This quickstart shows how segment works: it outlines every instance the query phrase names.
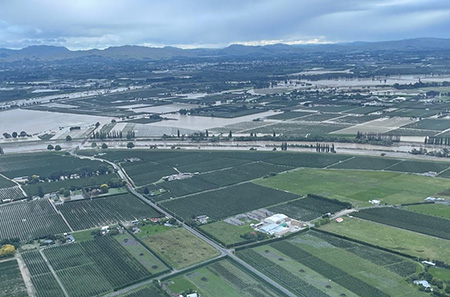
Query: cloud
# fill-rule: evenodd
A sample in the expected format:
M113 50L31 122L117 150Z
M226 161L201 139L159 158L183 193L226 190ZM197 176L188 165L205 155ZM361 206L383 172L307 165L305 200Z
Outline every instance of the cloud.
M368 41L398 39L416 37L450 37L450 1L430 0L280 0L234 0L222 1L200 0L171 0L159 1L137 0L74 0L70 1L48 0L0 0L0 47L18 48L34 44L48 44L66 46L73 49L102 48L127 44L152 45L182 45L186 47L205 46L225 46L234 42L245 44L261 44L279 41L289 43L355 41Z

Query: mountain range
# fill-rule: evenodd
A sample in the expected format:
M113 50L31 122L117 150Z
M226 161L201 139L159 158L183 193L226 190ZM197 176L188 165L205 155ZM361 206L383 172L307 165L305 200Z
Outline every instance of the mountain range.
M293 45L280 44L260 46L231 45L225 48L217 49L207 49L203 48L193 49L184 49L173 47L153 48L155 47L133 46L128 45L115 47L110 47L102 50L96 49L73 51L64 47L40 45L27 47L19 50L5 49L0 48L0 62L33 61L52 61L83 58L99 58L121 60L156 60L187 57L244 57L248 56L259 57L267 57L281 55L291 55L304 53L321 52L366 51L370 50L389 51L418 51L441 50L450 50L450 39L428 38L416 38L403 40L375 42L359 42L327 44Z

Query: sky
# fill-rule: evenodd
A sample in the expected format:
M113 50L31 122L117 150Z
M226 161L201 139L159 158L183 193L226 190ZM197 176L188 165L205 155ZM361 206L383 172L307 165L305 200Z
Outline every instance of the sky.
M64 46L73 50L97 48L102 49L112 46L131 45L140 45L157 47L174 46L185 48L208 47L223 47L233 44L258 45L281 43L294 44L397 40L420 37L450 38L450 0L0 0L0 48L22 48L33 45L47 45Z

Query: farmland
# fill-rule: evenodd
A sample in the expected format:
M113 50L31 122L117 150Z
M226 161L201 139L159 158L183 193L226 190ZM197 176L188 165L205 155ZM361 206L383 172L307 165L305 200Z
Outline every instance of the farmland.
M370 157L356 156L349 159L344 162L340 162L330 167L334 169L348 169L369 170L382 170L402 161L397 159L384 158L374 157Z
M322 197L313 195L309 195L305 198L285 203L269 208L269 210L275 213L282 213L292 218L304 221L309 221L319 217L327 213L335 213L343 209L347 208L351 208L351 204L329 199Z
M44 253L58 276L71 297L80 297L97 295L140 279L148 278L152 274L143 266L114 239L109 237L101 237L90 241L45 249Z
M0 175L0 189L2 188L6 188L15 186L16 184L8 179L3 177L3 176Z
M249 223L239 226L232 225L223 221L219 221L211 223L200 226L200 229L207 233L211 235L225 245L229 245L243 242L248 241L240 236L244 234L253 231L253 228L251 228Z
M29 251L22 254L25 263L27 267L31 277L31 281L36 291L38 297L57 297L65 295L54 277L41 255L38 251Z
M391 207L385 207L381 208L366 209L355 213L357 217L388 225L395 227L401 228L420 233L445 239L450 239L450 220L440 218Z
M134 291L130 293L124 295L120 295L120 297L168 297L167 293L166 293L161 289L160 288L153 285L152 285Z
M188 219L195 215L206 215L215 220L224 218L233 215L287 201L292 200L299 197L293 194L275 190L250 183L247 183L205 193L198 194L184 198L170 200L161 204L178 216L184 219Z
M384 203L395 204L402 203L419 202L429 196L448 188L447 179L439 178L433 178L394 172L347 170L300 169L286 173L277 176L259 180L255 182L261 185L284 190L300 195L313 194L349 202L357 206L369 205L368 201L372 199L379 199Z
M160 215L155 210L135 197L130 194L122 194L101 198L97 198L90 200L77 201L65 203L62 205L58 205L57 208L64 216L70 225L75 230L80 230L103 226L125 221L131 221L140 218L153 217L157 217Z
M62 188L69 189L74 187L78 188L90 186L98 186L102 184L107 183L113 178L118 177L114 174L106 174L103 175L74 179L59 181L41 183L29 184L23 186L24 191L26 192L29 197L38 196L39 192L39 187L41 187L43 192L46 193L58 192Z
M12 260L10 261L0 262L0 296L17 297L28 297L28 295L18 264L16 260Z
M372 222L355 218L349 218L340 223L332 223L319 227L323 230L371 244L384 248L416 257L434 259L450 263L450 252L447 247L450 242L444 239L441 239L418 233Z
M19 238L22 240L28 240L44 236L63 233L69 231L68 227L65 223L62 218L54 209L47 199L42 200L26 202L19 202L0 206L0 239Z
M19 186L12 186L14 187L0 188L0 202L4 200L10 200L8 199L15 200L19 200L25 198L25 196L21 189L20 190Z
M125 233L112 237L120 243L122 247L126 250L142 265L153 274L155 274L163 272L168 271L168 268L157 258L152 254L143 246L130 235L127 233Z
M409 210L424 214L435 216L447 219L450 219L450 206L446 204L423 204L419 205L414 205L406 207Z
M171 266L177 269L183 268L203 261L219 255L217 250L202 240L196 237L187 230L180 228L173 228L175 229L165 232L156 234L141 238L142 241L153 251L161 257Z
M37 175L42 178L48 177L57 173L77 173L81 170L97 171L100 167L105 166L100 162L86 160L64 155L60 153L36 153L34 154L17 154L0 156L0 173L1 173L10 178Z
M246 249L237 252L238 256L250 263L269 276L289 287L300 296L327 296L319 294L326 294L330 296L343 296L340 294L364 296L406 296L410 295L419 296L414 287L403 282L403 278L416 272L416 264L404 258L330 236L313 232L308 232L288 239L250 249Z
M272 297L285 296L280 293L275 291L263 282L257 279L239 267L230 260L221 260L183 275L163 281L167 285L169 290L174 293L180 293L188 289L192 289L198 291L202 296L209 297L219 296L230 297L246 296L253 297Z

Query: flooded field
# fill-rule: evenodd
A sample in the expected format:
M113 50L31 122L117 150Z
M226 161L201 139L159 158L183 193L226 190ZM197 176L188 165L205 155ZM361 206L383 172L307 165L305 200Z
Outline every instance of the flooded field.
M103 124L108 122L112 119L107 117L61 113L41 111L14 109L0 112L0 129L1 133L8 132L8 133L25 131L29 134L35 134L39 133L63 130L72 126L79 126L83 127L93 125L97 122Z
M226 118L208 117L194 116L175 114L177 115L168 115L167 118L172 119L166 121L149 124L149 125L154 126L164 127L179 128L184 128L194 130L201 130L210 129L238 123L242 122L251 121L255 119L267 117L273 115L278 114L278 112L270 111L234 118Z
M377 119L360 124L355 125L351 127L346 128L329 133L332 134L356 134L357 132L370 133L385 133L394 130L417 121L409 118L395 117L392 118L383 118Z

